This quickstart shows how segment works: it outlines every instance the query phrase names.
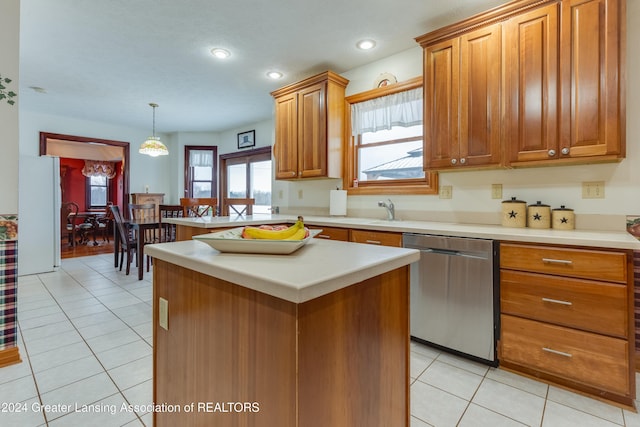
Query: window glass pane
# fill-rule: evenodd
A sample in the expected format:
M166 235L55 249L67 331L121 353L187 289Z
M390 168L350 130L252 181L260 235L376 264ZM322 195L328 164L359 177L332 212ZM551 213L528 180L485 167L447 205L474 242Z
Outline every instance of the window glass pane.
M227 178L228 182L227 197L232 198L246 198L247 196L246 187L247 189L246 176L246 164L242 163L242 164L227 165Z
M92 186L96 185L105 186L107 185L107 180L106 176L91 176L90 179L90 185Z
M370 147L363 147L358 150L358 176L360 181L388 180L399 179L413 179L424 178L423 161L422 140L415 141L389 144Z
M106 206L107 200L107 186L92 186L90 196L91 197L90 206L94 207L95 206Z
M199 181L209 180L209 182L212 178L212 173L213 169L210 167L195 167L193 168L194 172L194 180Z
M375 132L367 132L362 134L362 144L366 144L399 139L403 139L422 136L423 128L422 124L417 126L405 127L394 126L391 130L382 130Z
M250 197L255 199L255 204L253 208L253 213L270 213L271 201L271 191L272 163L271 160L251 162L251 192Z
M211 194L211 182L193 182L193 197L198 198L205 198L212 197Z

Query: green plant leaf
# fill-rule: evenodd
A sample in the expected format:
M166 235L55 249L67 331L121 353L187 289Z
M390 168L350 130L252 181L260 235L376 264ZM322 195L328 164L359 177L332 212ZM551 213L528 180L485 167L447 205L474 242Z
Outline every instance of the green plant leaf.
M10 105L14 105L15 103L16 102L12 100L9 100L6 102Z
M11 91L9 91L8 94L9 97L14 97L18 95L15 92Z
M6 97L6 95L2 93L0 93L0 100L5 99Z
M8 78L5 78L4 81L6 81L4 82L8 84L11 83L12 80Z

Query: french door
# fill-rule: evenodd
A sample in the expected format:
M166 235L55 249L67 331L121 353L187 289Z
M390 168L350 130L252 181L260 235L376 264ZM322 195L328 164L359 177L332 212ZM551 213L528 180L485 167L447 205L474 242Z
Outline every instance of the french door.
M226 198L252 198L256 200L253 208L253 214L270 213L271 201L272 168L271 153L271 146L257 149L226 154L220 156L221 180L221 194Z

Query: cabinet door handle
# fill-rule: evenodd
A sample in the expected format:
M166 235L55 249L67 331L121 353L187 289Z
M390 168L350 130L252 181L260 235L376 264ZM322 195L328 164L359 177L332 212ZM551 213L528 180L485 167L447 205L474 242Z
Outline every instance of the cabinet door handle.
M552 259L546 258L542 258L542 262L544 263L553 264L572 265L572 261L570 260Z
M465 164L466 163L466 159L465 158L461 158L460 161L461 164Z
M561 149L561 153L564 155L568 155L570 153L570 149L566 147L565 147Z
M328 235L323 234L319 234L317 235L316 236L316 237L321 238L327 239L331 239L332 238Z
M572 305L572 302L567 301L559 300L548 298L542 297L542 301L552 303L570 306Z
M451 159L451 164L453 165L457 164L457 159L453 158L455 159Z
M548 156L551 157L555 156L556 152L556 151L552 149L548 151Z
M543 347L542 350L546 352L562 356L570 358L572 357L572 354L560 351L545 347Z
M381 245L381 241L373 240L367 240L369 239L365 240L366 243L373 244Z

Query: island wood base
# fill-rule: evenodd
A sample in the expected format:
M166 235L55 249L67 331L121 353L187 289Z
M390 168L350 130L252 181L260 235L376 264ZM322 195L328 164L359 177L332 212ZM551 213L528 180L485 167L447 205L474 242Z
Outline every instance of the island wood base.
M156 259L154 265L154 403L184 407L195 403L194 412L154 412L154 426L249 426L254 427L409 426L409 280L408 265L306 302L297 304ZM158 326L159 297L168 300L168 331Z

